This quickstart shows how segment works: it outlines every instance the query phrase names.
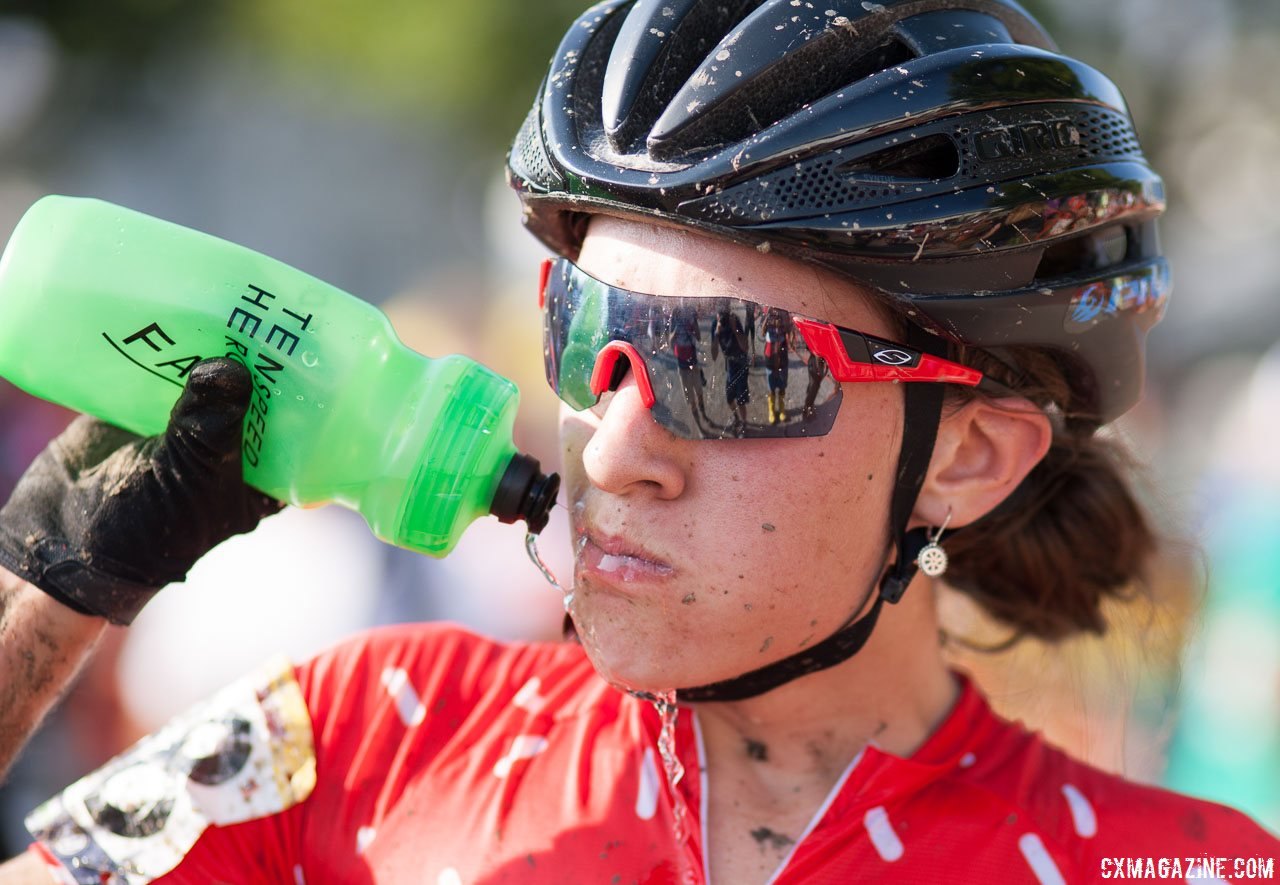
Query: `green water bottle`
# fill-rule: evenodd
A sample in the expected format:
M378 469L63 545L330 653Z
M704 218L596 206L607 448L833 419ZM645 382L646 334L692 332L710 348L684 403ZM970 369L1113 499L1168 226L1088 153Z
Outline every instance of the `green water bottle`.
M143 435L160 433L191 369L203 358L226 355L249 368L255 385L243 434L244 478L252 487L297 506L335 502L359 511L380 539L413 550L443 557L473 520L490 512L506 523L524 519L535 534L544 528L559 487L559 476L543 474L537 461L516 451L511 436L519 395L512 383L463 355L430 359L401 344L382 311L307 274L239 245L98 200L51 196L39 200L22 218L0 260L0 375L28 392Z

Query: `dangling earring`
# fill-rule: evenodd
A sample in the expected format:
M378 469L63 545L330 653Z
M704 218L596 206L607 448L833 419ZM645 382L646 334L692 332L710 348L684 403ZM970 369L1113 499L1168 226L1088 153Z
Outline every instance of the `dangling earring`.
M916 561L921 571L927 576L933 578L941 577L947 570L949 562L946 552L940 545L941 539L952 517L952 512L949 507L946 518L918 555Z

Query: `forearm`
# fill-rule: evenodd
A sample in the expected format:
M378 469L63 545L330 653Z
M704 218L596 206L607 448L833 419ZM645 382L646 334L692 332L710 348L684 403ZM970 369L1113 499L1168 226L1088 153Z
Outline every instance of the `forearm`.
M78 614L6 570L0 567L0 781L33 732L79 670L106 627L105 619Z

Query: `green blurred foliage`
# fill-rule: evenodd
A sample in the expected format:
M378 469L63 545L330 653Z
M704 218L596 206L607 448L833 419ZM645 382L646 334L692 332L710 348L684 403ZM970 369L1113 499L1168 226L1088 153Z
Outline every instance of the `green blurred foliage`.
M235 0L231 8L238 31L263 49L315 70L338 71L351 78L350 87L405 111L438 114L491 142L510 140L532 102L538 83L561 35L586 4L583 0L402 0L324 0Z
M589 3L584 0L330 0L8 0L3 11L42 19L66 50L120 73L144 64L157 53L211 40L232 39L278 61L284 69L314 79L321 89L342 88L373 108L407 116L430 115L495 149L506 146L529 107L548 62L564 32ZM1045 0L1030 0L1026 4L1035 14L1051 13ZM1044 20L1052 28L1051 14Z

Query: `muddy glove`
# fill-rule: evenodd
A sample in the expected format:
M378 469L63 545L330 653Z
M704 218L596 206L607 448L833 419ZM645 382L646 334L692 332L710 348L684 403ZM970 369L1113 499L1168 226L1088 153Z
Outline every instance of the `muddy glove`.
M146 439L89 417L78 418L31 464L0 513L0 564L79 613L101 616L115 624L128 625L152 596L165 585L182 580L198 558L229 536L250 531L263 518L283 505L243 484L241 461L241 426L252 392L252 378L242 365L225 358L202 361L192 370L163 435Z

